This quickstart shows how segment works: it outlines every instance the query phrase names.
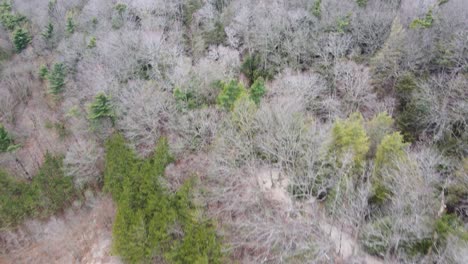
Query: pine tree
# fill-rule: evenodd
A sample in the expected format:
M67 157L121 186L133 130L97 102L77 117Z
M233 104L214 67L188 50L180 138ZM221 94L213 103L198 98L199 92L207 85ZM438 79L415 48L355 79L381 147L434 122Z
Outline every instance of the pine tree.
M96 39L95 37L91 37L89 42L88 44L88 48L95 48L96 46Z
M44 80L47 79L48 74L49 72L48 68L44 65L41 65L39 69L39 70L38 74L40 79Z
M321 18L321 0L315 0L314 5L313 3L312 13L315 17L320 18Z
M63 90L63 88L65 84L65 79L66 75L65 66L61 63L55 63L53 67L48 76L49 84L49 93L56 95L60 94Z
M244 86L240 83L234 80L231 81L223 84L223 86L222 90L218 96L217 101L218 105L227 110L231 110L235 102L239 97L246 92Z
M336 153L339 160L345 152L351 151L353 155L356 168L361 166L369 149L369 139L364 128L363 119L362 115L358 113L353 113L348 119L344 120L340 120L336 121L332 131L333 141L330 150Z
M13 41L15 48L18 53L25 49L31 41L31 36L30 36L28 31L22 28L17 28L13 33Z
M257 78L250 88L250 98L254 101L256 105L259 105L260 103L261 98L265 95L266 92L264 79L262 77L258 77L260 78Z
M54 30L53 24L50 22L49 22L45 29L42 33L43 34L41 34L45 41L47 42L51 40L53 36Z
M110 118L113 122L114 118L114 108L110 100L110 98L103 93L100 93L96 95L94 102L90 105L89 110L89 119L94 120L96 120L102 118Z
M74 20L73 21L73 16L70 12L68 15L67 13L66 24L66 32L70 35L74 33L75 31L76 26Z

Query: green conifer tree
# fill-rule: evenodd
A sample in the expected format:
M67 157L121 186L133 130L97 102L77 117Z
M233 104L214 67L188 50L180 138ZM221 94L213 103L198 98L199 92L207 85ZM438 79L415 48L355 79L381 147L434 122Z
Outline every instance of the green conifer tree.
M65 66L61 63L57 63L53 65L52 69L49 73L48 75L49 85L49 93L54 95L58 95L62 92L65 85L65 81L66 73Z
M15 48L18 53L25 49L31 41L31 37L26 29L21 28L17 28L13 33L13 41Z
M42 65L39 67L39 71L38 74L40 79L43 80L47 79L48 74L49 72L48 68L44 65Z
M262 97L264 96L266 92L264 79L261 77L259 77L252 85L250 88L250 98L254 101L256 105L259 105Z
M42 35L43 39L47 42L48 42L52 39L54 31L54 27L52 23L50 21L47 26L45 28L41 35Z
M103 93L98 93L93 101L94 102L90 104L89 109L89 119L91 120L95 120L103 118L110 118L113 122L115 117L114 112L114 108L110 100L110 98Z

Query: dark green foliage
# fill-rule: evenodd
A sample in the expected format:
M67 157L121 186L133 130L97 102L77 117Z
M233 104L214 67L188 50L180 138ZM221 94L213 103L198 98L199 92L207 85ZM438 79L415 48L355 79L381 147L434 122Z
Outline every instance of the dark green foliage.
M42 33L43 34L41 34L45 41L49 41L51 40L53 36L54 30L53 24L49 22L48 24Z
M411 101L407 104L402 112L400 112L396 120L397 125L402 132L405 139L405 141L412 142L418 139L420 135L424 130L427 126L426 119L427 115L429 114L430 108L429 102L413 97Z
M443 137L436 142L437 147L444 153L450 156L461 158L468 156L468 128L465 121L460 120L453 123L450 128L444 131Z
M6 152L8 149L13 143L13 141L10 135L2 124L0 124L0 153L2 152Z
M396 97L398 100L398 110L400 111L404 111L405 107L411 102L413 93L417 90L417 86L416 81L414 76L408 73L404 75L403 75L398 81L395 86L396 93Z
M125 141L121 135L114 135L106 144L106 159L104 188L111 193L118 206L117 213L113 229L114 247L115 253L121 256L127 263L151 263L156 256L163 257L170 263L221 263L221 254L219 242L212 224L208 221L198 220L195 214L196 208L192 202L190 195L193 181L188 180L174 195L161 185L160 178L164 176L165 167L174 160L169 152L169 147L166 139L162 137L157 146L153 157L145 160L138 159L132 151L125 146Z
M188 109L194 109L201 105L200 104L194 94L190 91L184 92L180 89L176 87L173 94L177 104L177 106L179 110Z
M178 242L174 250L168 255L172 263L184 264L187 263L203 263L218 264L222 263L221 246L215 234L216 234L215 229L211 222L207 221L208 222L194 222L186 225L186 233L182 241Z
M76 28L76 25L74 21L73 16L71 13L68 13L66 19L66 32L70 35L74 33Z
M261 99L265 94L266 92L264 79L261 77L259 77L252 85L250 88L250 97L258 106L260 103Z
M48 77L49 83L49 93L53 94L54 95L59 95L63 90L65 83L66 72L65 67L62 63L57 63L55 64L54 64L52 69L49 73Z
M40 79L43 80L47 79L48 73L49 75L49 71L48 69L45 65L41 65L39 68L38 74Z
M390 244L389 238L392 233L392 224L389 218L378 219L365 225L360 235L359 239L365 251L372 255L380 256L384 256Z
M315 0L315 1L312 8L312 14L318 18L321 18L321 2L323 1L319 0Z
M414 75L406 74L397 82L395 87L396 91L396 97L398 100L398 104L397 109L399 114L396 119L396 122L406 141L411 142L416 140L426 127L425 117L429 114L429 103L417 97L416 93L418 89Z
M205 33L205 41L207 45L220 45L224 43L226 39L227 36L224 29L224 25L220 21L216 21L218 22L215 22L214 27L213 29Z
M202 2L199 0L185 0L185 3L183 4L182 11L183 12L182 16L182 21L185 26L189 26L192 22L193 16L194 13L202 7Z
M91 37L89 42L88 44L88 48L95 48L96 46L96 39L95 37Z
M241 72L251 81L249 82L253 82L260 77L262 77L266 80L271 79L274 74L274 70L265 68L263 63L262 62L260 55L256 54L252 54L254 55L250 55L246 56L241 66Z
M59 136L62 139L66 137L70 134L70 132L66 127L65 122L61 121L56 122L52 122L48 120L46 120L45 127L48 129L53 129Z
M434 230L437 234L437 236L442 243L447 239L449 235L453 235L462 239L468 242L468 231L464 228L463 224L458 217L454 214L445 214L436 221L434 225Z
M368 0L356 0L357 5L360 7L366 7Z
M231 80L231 81L227 83L223 83L222 87L222 91L220 93L217 98L217 104L221 107L227 110L231 110L233 107L236 100L246 93L244 86L240 83L234 80Z
M439 0L438 3L439 7L440 6L449 2L449 0Z
M13 43L15 47L16 52L18 52L18 53L25 49L31 41L31 37L29 33L26 29L21 28L17 28L13 33Z
M412 29L420 28L425 29L432 27L434 19L432 9L429 9L427 13L425 14L424 18L418 18L412 21L410 25L408 26Z
M22 15L12 12L12 8L10 3L8 1L4 1L0 3L0 23L7 29L11 31L12 31L16 28L20 27L26 22L26 18Z
M111 102L109 97L103 93L98 93L95 97L94 101L90 104L89 109L89 116L88 116L90 120L97 120L103 118L109 118L113 121L115 116L114 112L114 108Z
M423 238L425 239L420 239L415 241L407 242L402 243L402 247L405 249L406 253L412 256L422 255L426 255L430 250L432 247L434 242L432 238Z
M9 227L17 225L26 218L31 217L36 217L45 218L64 208L76 197L76 191L71 177L66 177L63 172L62 167L62 158L52 156L46 153L45 161L37 175L33 177L30 183L14 179L1 170L0 173L0 227Z
M337 19L336 24L336 26L335 31L339 33L344 33L350 30L351 20L351 15L349 14L345 16Z
M130 148L126 145L124 137L119 134L116 134L109 139L106 143L105 163L104 178L104 190L111 193L115 201L119 201L119 196L123 193L122 183L125 177L129 174L132 167L131 165L135 163L136 158Z
M118 29L122 27L124 24L124 16L127 10L127 5L122 3L117 3L114 7L115 12L116 12L112 17L112 26L114 29Z
M119 15L123 15L127 8L127 6L125 4L121 3L117 3L114 7L114 8L117 12Z

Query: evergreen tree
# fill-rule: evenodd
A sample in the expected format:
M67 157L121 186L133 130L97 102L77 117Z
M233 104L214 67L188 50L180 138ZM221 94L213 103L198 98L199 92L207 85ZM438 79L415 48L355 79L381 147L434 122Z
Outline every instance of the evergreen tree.
M398 131L386 136L385 135L377 149L375 160L373 176L371 181L372 185L373 193L370 201L375 204L383 204L388 198L391 194L391 192L387 186L384 178L383 172L394 169L397 169L397 164L400 162L406 162L405 149L408 144L404 142L403 137Z
M61 63L57 63L53 65L53 67L48 76L49 84L49 93L56 95L60 94L63 90L63 88L65 84L65 79L66 75L65 66Z
M41 34L45 41L48 42L52 39L54 31L53 23L49 22L45 29Z
M256 105L259 105L260 103L261 98L265 95L266 92L264 79L261 77L259 77L252 85L250 88L250 98L254 101Z
M240 83L234 80L231 81L227 83L223 83L222 88L222 90L218 96L217 101L218 105L227 110L231 110L235 102L241 95L246 93L244 86Z
M95 37L91 37L89 42L88 44L88 48L95 48L96 46L96 39Z
M362 115L358 113L353 113L348 119L344 120L338 120L333 127L332 134L333 141L330 150L331 151L335 152L339 160L346 152L351 151L354 158L355 166L359 168L361 167L367 153L369 149L369 139L364 128L363 119Z
M135 164L136 158L131 149L127 147L124 137L120 134L116 134L107 140L106 145L105 165L104 176L104 190L112 194L114 200L118 201L120 200L120 196L123 190L123 183L125 179L129 174Z
M321 18L321 0L315 0L315 1L312 8L312 13L315 17L320 18Z
M356 4L357 3L359 7L366 7L368 0L356 0Z
M48 68L44 65L41 65L39 69L39 70L38 74L40 79L44 80L47 79L48 74L49 72Z
M18 53L25 49L31 41L31 36L30 36L28 31L22 28L17 28L13 33L13 41L15 48Z
M71 13L68 13L66 19L66 32L70 35L74 33L75 31L76 25L74 21L73 16Z
M100 119L103 118L110 118L113 122L115 117L114 112L114 108L110 100L110 98L103 93L98 93L100 94L97 94L94 101L89 107L89 119L94 120Z

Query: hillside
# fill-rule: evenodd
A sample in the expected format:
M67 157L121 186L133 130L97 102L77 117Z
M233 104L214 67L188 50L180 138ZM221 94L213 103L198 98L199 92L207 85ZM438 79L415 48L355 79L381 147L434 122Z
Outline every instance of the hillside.
M0 263L370 263L468 263L468 4L461 0L0 0Z

